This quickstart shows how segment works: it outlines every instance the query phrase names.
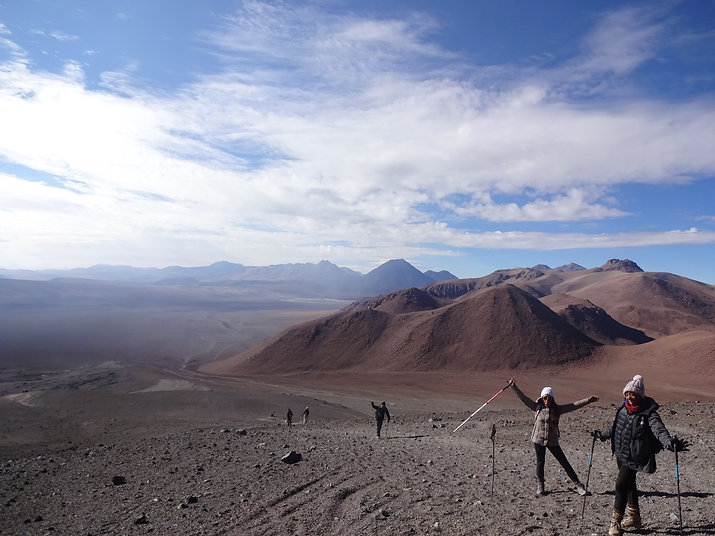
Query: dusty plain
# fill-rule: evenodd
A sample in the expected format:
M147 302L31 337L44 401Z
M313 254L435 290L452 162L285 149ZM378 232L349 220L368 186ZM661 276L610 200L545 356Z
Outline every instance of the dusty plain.
M184 534L205 535L283 535L534 534L541 535L606 534L616 469L608 444L596 443L585 504L552 457L546 460L547 497L535 497L534 454L528 438L533 417L508 389L454 434L452 430L505 385L509 375L515 375L522 389L537 396L542 383L552 385L560 402L599 393L601 401L562 418L561 443L577 473L586 481L592 441L588 431L610 426L626 377L612 376L607 367L534 373L515 371L469 377L432 374L289 377L278 380L229 378L188 370L106 364L78 370L3 380L0 456L0 533L16 535ZM670 431L692 442L691 451L680 454L680 494L684 534L715 534L715 426L713 397L685 401L666 381L654 381L648 390L662 403L661 415ZM639 534L680 534L675 459L668 451L658 454L659 472L639 477L645 526ZM393 418L376 439L370 400L387 402ZM290 406L297 420L306 405L312 410L308 423L287 427L283 417ZM285 464L280 458L292 450L301 454L302 462ZM639 371L647 377L659 375L651 368ZM492 424L496 430L494 443L490 439Z

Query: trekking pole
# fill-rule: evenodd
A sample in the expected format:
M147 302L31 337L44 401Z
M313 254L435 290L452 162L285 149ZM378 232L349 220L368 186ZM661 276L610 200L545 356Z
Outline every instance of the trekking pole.
M678 501L679 519L679 524L680 532L681 536L682 536L683 532L682 511L681 503L680 486L679 474L678 453L678 448L677 443L674 449L675 459L675 464L676 480Z
M581 523L583 524L585 508L586 503L586 499L588 495L588 488L592 463L595 444L597 437L594 435L592 442L592 447L590 452L589 461L587 476L585 487L586 493L584 494L584 498L582 508L581 519Z
M452 433L456 432L460 428L482 409L502 393L505 389L511 385L510 381L507 385L500 390L466 419L456 428L454 429Z
M494 487L495 471L495 442L496 428L495 424L493 424L490 438L492 442L492 473L491 492L491 496L493 496Z

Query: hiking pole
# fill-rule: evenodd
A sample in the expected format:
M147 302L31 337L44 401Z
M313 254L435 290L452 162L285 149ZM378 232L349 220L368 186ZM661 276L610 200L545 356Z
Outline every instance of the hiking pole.
M679 474L678 453L678 445L676 444L674 449L675 459L675 470L676 474L677 494L678 498L679 522L680 532L681 536L682 536L683 532L682 511L681 503L680 484Z
M491 492L491 496L493 496L494 487L495 469L495 442L496 428L495 424L493 424L490 438L492 442L492 473Z
M482 409L502 393L505 389L511 385L511 381L506 386L499 391L494 395L486 402L461 423L458 427L454 429L452 433L456 432L460 428Z
M582 507L581 520L582 525L583 523L586 502L586 499L588 495L588 488L592 463L595 444L597 437L595 434L592 441L592 447L590 453L589 460L589 464L587 473L587 477L585 487L586 493L584 494L584 498Z

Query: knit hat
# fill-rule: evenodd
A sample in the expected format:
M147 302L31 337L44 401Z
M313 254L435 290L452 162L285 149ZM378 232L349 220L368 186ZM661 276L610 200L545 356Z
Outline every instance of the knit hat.
M550 395L553 398L555 398L553 389L550 387L544 387L541 392L540 397L541 398L542 398L546 395Z
M624 396L626 392L632 392L636 394L641 396L645 396L645 391L644 382L642 376L636 374L633 378L633 380L628 382L625 386L623 390Z

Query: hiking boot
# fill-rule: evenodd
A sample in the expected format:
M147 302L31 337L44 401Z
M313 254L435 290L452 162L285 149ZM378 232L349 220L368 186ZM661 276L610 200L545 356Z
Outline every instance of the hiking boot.
M539 482L538 485L536 493L537 496L541 496L546 495L544 484L544 482Z
M587 491L585 487L582 483L578 482L575 483L577 493L582 496L587 495Z
M629 504L626 507L625 514L621 523L621 527L625 529L637 529L642 527L642 523L638 506Z
M623 519L623 514L614 509L612 515L609 530L608 532L609 536L623 536L623 531L621 525L622 517Z

